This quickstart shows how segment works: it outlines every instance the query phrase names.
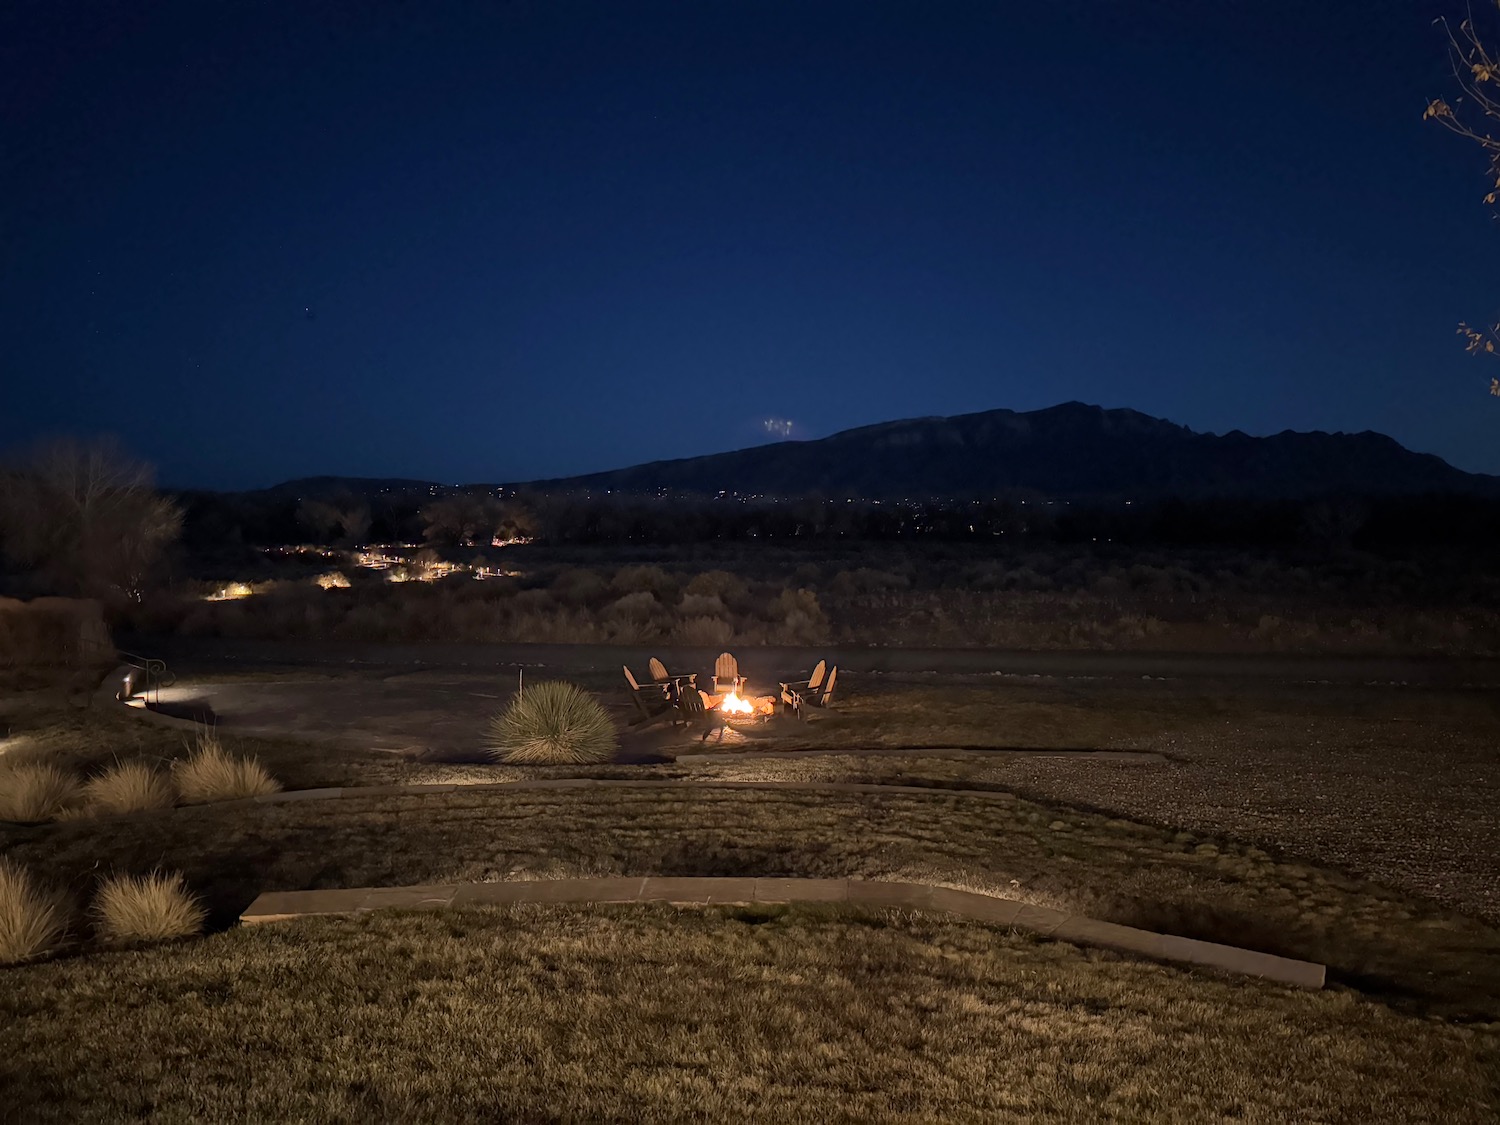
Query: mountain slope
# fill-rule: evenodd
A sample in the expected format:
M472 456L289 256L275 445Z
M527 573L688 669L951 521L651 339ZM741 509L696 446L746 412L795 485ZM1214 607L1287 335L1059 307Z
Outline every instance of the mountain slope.
M1024 413L1002 409L954 417L909 419L848 430L820 440L780 443L701 457L652 463L590 475L533 483L547 490L584 489L633 493L674 492L844 496L870 498L975 497L1022 491L1061 497L1114 497L1211 496L1294 497L1340 493L1379 495L1448 492L1500 495L1500 478L1462 472L1433 455L1411 452L1385 435L1288 431L1267 437L1204 434L1131 410L1108 410L1076 402Z

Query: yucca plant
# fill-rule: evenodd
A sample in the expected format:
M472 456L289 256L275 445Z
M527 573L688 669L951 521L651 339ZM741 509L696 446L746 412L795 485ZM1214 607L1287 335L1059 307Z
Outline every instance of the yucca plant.
M0 859L0 964L13 964L33 959L50 951L56 946L66 927L66 918L61 898L35 884L26 870L6 859Z
M94 906L97 932L106 941L124 942L168 940L195 935L201 931L207 913L196 898L189 892L182 875L154 872L143 877L115 876L107 879L100 887Z
M281 787L254 757L237 757L225 750L213 731L205 729L199 733L193 753L186 759L173 763L172 778L181 801L185 804L199 804L249 798L277 792Z
M84 787L84 797L87 807L96 814L117 814L169 808L175 803L171 787L162 775L142 761L118 762L103 773L89 780Z
M610 761L618 747L618 736L612 720L593 696L569 682L551 681L528 686L514 698L505 711L491 719L486 748L495 760L516 764L587 764Z
M35 823L55 818L78 800L81 784L77 777L52 764L9 764L0 768L0 820L25 823Z

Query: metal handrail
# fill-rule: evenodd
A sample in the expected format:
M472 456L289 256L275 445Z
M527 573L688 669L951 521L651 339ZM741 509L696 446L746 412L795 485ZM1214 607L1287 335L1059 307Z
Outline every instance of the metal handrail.
M160 688L173 686L177 679L176 674L170 671L165 661L161 659L118 650L116 656L118 660L141 674L140 680L132 682L134 677L128 677L120 698L128 698L138 694L144 696L150 704L154 705L159 702Z

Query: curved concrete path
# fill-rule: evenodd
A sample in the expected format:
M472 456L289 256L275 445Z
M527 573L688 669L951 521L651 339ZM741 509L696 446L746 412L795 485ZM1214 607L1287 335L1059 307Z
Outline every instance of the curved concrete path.
M923 884L845 879L614 877L263 893L240 918L247 925L323 915L357 914L384 908L431 909L466 906L528 903L617 904L652 902L707 905L738 904L837 903L871 908L943 911L982 923L1018 928L1075 944L1096 946L1160 960L1201 965L1306 988L1321 989L1326 978L1324 965L1099 921L1005 898Z

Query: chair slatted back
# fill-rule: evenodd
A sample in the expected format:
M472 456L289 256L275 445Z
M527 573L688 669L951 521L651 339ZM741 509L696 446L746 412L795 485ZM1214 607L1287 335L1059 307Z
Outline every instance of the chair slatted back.
M640 686L628 666L622 666L624 676L630 687L634 691L640 691Z
M716 659L713 685L715 694L722 694L732 691L737 692L743 684L743 678L740 676L736 658L728 652L722 654Z
M829 672L826 684L823 687L820 694L820 704L826 706L832 699L834 692L838 669L835 665Z
M820 659L814 668L808 682L808 688L810 692L815 692L821 687L826 668L826 661Z
M706 714L706 705L701 694L695 689L683 689L680 694L678 705L680 711L685 720L699 719L701 721Z
M662 682L670 678L667 670L662 661L655 657L649 659L649 670L653 681Z

